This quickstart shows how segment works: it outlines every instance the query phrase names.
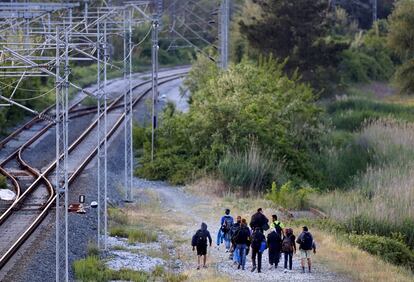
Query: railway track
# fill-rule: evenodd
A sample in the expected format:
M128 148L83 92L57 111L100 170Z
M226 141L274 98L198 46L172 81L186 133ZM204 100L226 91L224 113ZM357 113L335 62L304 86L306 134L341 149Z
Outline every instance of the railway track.
M55 170L56 162L52 162L42 173L24 161L22 157L22 152L49 129L54 124L49 124L41 130L32 138L19 148L19 150L13 153L17 157L17 161L12 158L6 161L9 169L18 166L25 168L25 173L26 181L31 184L25 189L21 189L15 177L8 171L0 166L0 172L6 175L13 181L15 186L19 187L16 199L0 217L0 233L2 239L0 243L0 270L42 221L54 205L57 196L54 191L52 183L55 176ZM69 184L73 182L76 178L97 153L96 138L98 118L102 118L102 113L71 145L69 149ZM122 95L112 101L108 107L108 139L113 135L122 123L125 117L123 110L122 99ZM160 78L160 85L176 79L183 76L186 72L182 72ZM73 114L77 117L87 114L96 113L96 109L88 108L84 111L75 110ZM141 92L133 101L133 107L147 94L151 91L150 87ZM141 88L147 84L151 83L151 81L146 81L134 86L133 90Z

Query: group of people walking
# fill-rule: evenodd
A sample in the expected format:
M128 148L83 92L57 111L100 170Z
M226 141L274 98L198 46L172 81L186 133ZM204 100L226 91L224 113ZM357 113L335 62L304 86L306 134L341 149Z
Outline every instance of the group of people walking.
M277 215L272 215L271 223L265 215L260 207L256 213L251 216L249 227L245 218L237 215L236 222L230 214L230 209L225 209L225 215L221 217L216 243L218 247L224 243L226 252L229 253L229 258L236 264L238 269L245 270L246 264L246 258L251 250L252 267L251 271L262 272L262 257L265 250L268 249L268 253L270 269L278 269L282 253L284 257L284 271L292 270L293 254L297 252L296 244L298 244L300 253L302 270L304 274L307 261L308 271L311 272L311 259L312 253L316 253L316 245L312 235L308 230L307 226L303 226L301 234L296 238L292 228L285 227L283 223L279 221ZM193 250L197 249L198 261L198 265L197 269L200 269L201 257L203 257L203 267L206 267L207 245L207 238L211 248L212 240L206 224L202 222L202 228L196 232L192 240ZM268 234L266 239L265 232Z

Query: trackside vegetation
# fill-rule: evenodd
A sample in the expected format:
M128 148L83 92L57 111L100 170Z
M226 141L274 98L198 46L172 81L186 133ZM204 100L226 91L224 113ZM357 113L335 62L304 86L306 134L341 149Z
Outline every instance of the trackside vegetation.
M284 64L273 59L263 59L256 63L248 60L232 66L225 72L219 70L216 65L202 58L195 63L186 84L192 91L189 113L181 113L167 107L162 117L162 124L157 130L156 156L152 163L150 157L150 139L144 142L144 154L141 160L142 166L137 169L138 175L148 178L169 180L173 183L183 183L192 176L205 172L217 172L235 186L254 191L270 187L271 182L288 177L299 180L312 178L311 149L318 146L318 138L323 132L320 119L321 109L314 103L315 95L310 87L298 81L298 76L288 77L282 71Z

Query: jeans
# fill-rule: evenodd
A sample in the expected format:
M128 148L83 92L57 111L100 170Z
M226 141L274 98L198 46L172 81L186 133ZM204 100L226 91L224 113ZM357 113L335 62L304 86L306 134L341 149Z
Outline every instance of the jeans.
M245 244L237 244L237 248L239 255L239 265L241 265L243 270L245 269L246 259L246 253L247 245Z
M223 236L225 244L226 250L230 250L231 244L231 237L229 232L225 233L227 234L223 234Z
M223 243L224 235L222 231L221 230L220 228L218 231L216 243L217 245L218 246Z
M238 250L237 245L234 245L233 254L233 261L239 263L240 259L239 252L239 248Z
M252 249L252 259L253 267L255 267L256 265L256 254L257 256L257 265L258 272L261 272L262 258L262 252L259 252L259 250Z
M285 252L284 255L284 268L287 269L288 259L289 261L289 269L292 270L292 264L293 252Z

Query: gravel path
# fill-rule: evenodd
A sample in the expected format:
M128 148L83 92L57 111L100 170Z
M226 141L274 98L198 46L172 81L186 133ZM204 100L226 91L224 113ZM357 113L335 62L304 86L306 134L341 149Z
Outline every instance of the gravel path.
M182 213L188 218L186 231L182 235L183 238L191 238L192 234L199 228L199 224L203 221L207 223L210 232L213 238L213 247L209 249L209 269L199 271L201 277L205 271L213 271L234 281L351 281L333 272L332 272L323 265L315 263L313 267L313 273L302 274L301 271L299 255L294 255L293 266L293 270L284 274L282 259L277 270L273 269L269 271L268 256L267 249L263 255L262 268L262 273L251 273L251 257L247 256L246 270L237 270L237 266L227 258L229 254L225 253L223 244L219 250L215 245L215 241L218 228L218 223L219 219L214 217L211 211L212 205L209 199L196 196L187 192L181 187L170 186L167 183L155 181L148 181L141 179L135 179L134 187L138 189L157 191L160 196L163 205L161 205L168 215L172 216L176 213ZM189 271L193 273L196 266L195 254L192 253L189 242L179 247L181 252L195 259L191 261L184 261L184 267L183 271Z

